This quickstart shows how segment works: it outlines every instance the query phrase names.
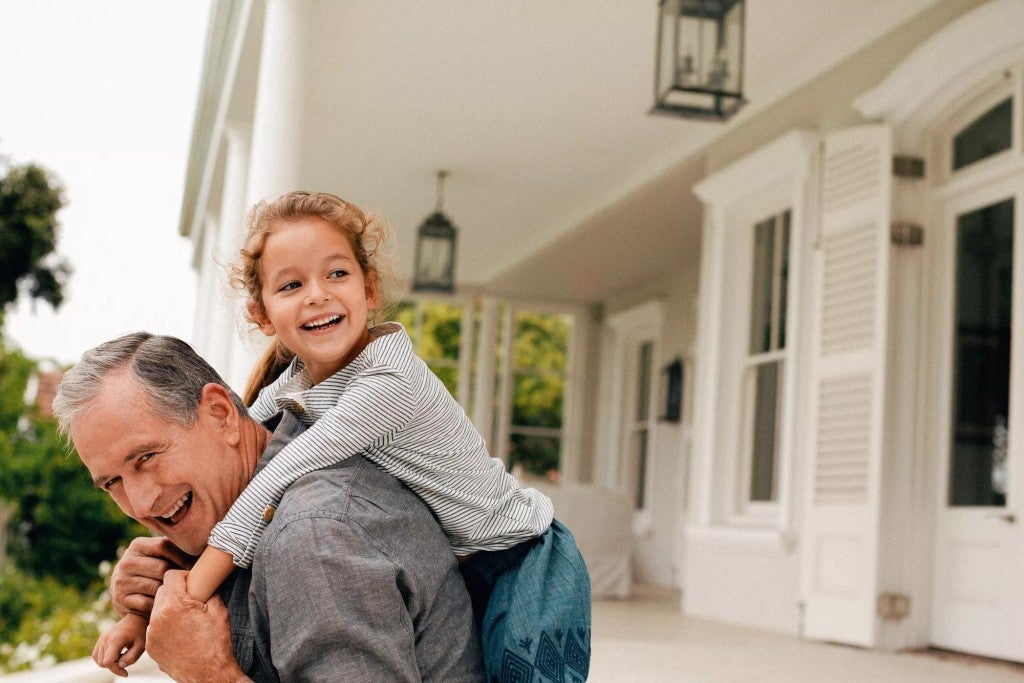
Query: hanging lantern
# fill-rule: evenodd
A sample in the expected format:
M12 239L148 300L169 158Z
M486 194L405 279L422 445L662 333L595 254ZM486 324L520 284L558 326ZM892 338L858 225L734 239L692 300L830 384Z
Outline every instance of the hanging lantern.
M453 292L454 288L454 270L456 235L456 228L442 211L443 201L443 183L449 172L440 169L437 173L438 182L436 207L434 212L419 226L416 249L414 274L412 287L413 291Z
M664 112L692 118L727 119L745 102L742 91L745 8L744 0L659 0L655 85L655 103L652 112Z

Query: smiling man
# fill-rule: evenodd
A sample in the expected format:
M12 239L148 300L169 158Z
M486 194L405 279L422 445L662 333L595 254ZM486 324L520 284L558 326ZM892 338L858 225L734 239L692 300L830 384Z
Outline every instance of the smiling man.
M146 596L157 585L124 577L138 571L140 579L159 578L146 645L162 669L179 681L258 680L480 680L481 660L468 597L447 540L423 503L406 487L358 456L340 465L306 475L289 487L257 548L251 570L237 570L208 604L192 601L185 591L184 572L168 570L162 562L156 577L128 567L143 567L156 543L135 544L121 563L120 578ZM250 419L239 399L188 345L174 338L138 333L112 340L85 353L81 361L66 374L54 402L55 413L97 485L110 494L122 510L194 557L204 549L210 532L254 474L304 429L295 417L284 413L265 425ZM122 609L138 604L121 593L114 591Z

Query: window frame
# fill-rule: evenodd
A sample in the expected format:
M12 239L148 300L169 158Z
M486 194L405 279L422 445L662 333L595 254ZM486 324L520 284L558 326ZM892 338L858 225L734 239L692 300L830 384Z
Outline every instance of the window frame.
M810 377L811 359L800 351L811 346L811 331L800 322L811 314L812 286L802 286L803 271L813 272L814 221L817 192L818 135L795 129L698 183L694 190L705 206L705 234L707 241L701 267L701 300L694 393L693 448L696 485L691 528L708 527L727 533L763 531L782 541L789 538L799 504L794 495L802 475L796 463L806 462L807 438L795 426L808 423L810 405L798 399L800 379ZM788 282L786 293L785 350L774 352L770 359L782 361L777 420L776 494L773 502L750 501L752 438L751 429L736 430L736 424L750 425L753 409L744 393L744 378L749 372L754 241L756 224L790 210Z
M958 98L953 107L934 118L939 122L930 129L928 136L932 142L931 159L937 170L934 176L934 184L942 188L943 194L958 194L970 186L986 181L991 175L1007 168L1007 160L1019 159L1022 152L1022 139L1024 135L1024 121L1021 92L1024 69L1019 63L981 81L963 98ZM1006 99L1011 100L1011 143L1008 148L953 171L954 139L976 120Z
M499 317L501 356L497 366L496 395L494 419L494 434L492 456L501 459L508 466L512 434L558 438L560 442L558 471L560 480L575 478L578 467L578 430L575 414L580 384L577 368L581 366L580 326L581 312L574 308L554 305L506 300L501 302L504 308ZM566 346L566 366L562 374L564 391L562 398L561 427L517 427L512 424L516 370L513 366L512 337L515 331L515 315L520 312L548 315L559 315L568 318L569 330ZM555 374L556 371L545 371L540 374Z

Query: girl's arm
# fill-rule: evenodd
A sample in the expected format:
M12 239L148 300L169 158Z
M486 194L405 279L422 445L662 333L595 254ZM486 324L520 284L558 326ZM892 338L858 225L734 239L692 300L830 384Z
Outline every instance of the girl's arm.
M204 550L191 570L186 576L186 590L193 599L202 602L208 601L220 585L233 572L233 562L231 554L221 550L211 545Z
M406 375L391 367L376 367L355 377L335 405L324 414L316 423L286 446L253 478L222 520L211 532L209 544L230 554L237 566L248 567L267 521L265 511L276 506L286 489L297 479L307 473L336 464L381 440L389 440L410 421L415 411L415 393Z

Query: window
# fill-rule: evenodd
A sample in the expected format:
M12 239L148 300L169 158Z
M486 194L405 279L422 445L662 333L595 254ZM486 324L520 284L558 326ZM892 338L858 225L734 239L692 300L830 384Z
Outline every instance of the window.
M794 130L725 167L695 185L694 190L705 206L705 241L701 245L708 268L702 265L692 421L692 449L695 471L703 473L705 483L694 502L695 524L727 530L758 528L775 534L791 527L796 509L794 482L799 463L794 462L807 438L800 397L814 375L809 349L814 347L814 321L800 317L812 311L818 253L813 247L817 226L818 167L823 139L808 131Z
M634 408L626 426L627 431L626 440L627 455L622 464L628 471L622 473L620 480L632 483L632 495L635 509L642 510L647 506L646 478L653 423L653 409L651 397L653 383L652 378L654 347L652 341L643 341L636 349L635 376L632 383Z
M1012 143L1012 98L1007 98L974 120L955 136L953 140L952 171L958 170L1010 148Z
M507 461L510 467L520 466L524 471L537 476L556 478L559 470L564 438L563 419L569 361L569 348L572 329L571 317L566 315L517 310L511 314L511 335L505 367L507 380L503 389L508 392L507 431Z
M1007 474L1007 426L1009 417L1014 200L1010 199L959 216L957 220L957 245L954 410L955 419L952 437L948 503L952 506L1001 506L1006 504Z
M754 228L749 347L743 381L747 410L744 421L747 465L743 474L746 480L746 500L753 502L771 502L776 500L778 484L778 451L785 342L790 222L790 211L786 210L755 224Z
M462 328L463 306L456 303L422 300L401 302L392 319L403 324L409 335L416 353L441 380L452 395L465 405L468 397L459 397L458 392L460 373L460 352L463 342Z

